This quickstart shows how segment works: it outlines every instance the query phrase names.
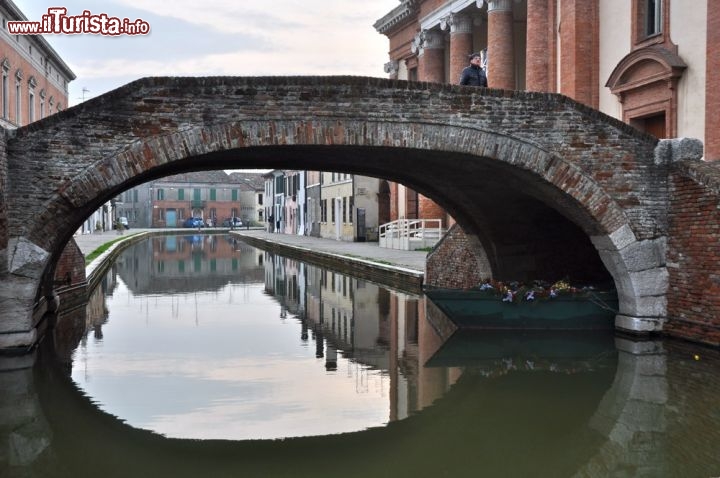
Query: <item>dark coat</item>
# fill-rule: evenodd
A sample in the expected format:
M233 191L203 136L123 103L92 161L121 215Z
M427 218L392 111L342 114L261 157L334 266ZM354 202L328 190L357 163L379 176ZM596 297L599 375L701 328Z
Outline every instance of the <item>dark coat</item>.
M484 70L480 67L473 65L471 65L463 69L459 85L464 85L486 87L488 86L487 78Z

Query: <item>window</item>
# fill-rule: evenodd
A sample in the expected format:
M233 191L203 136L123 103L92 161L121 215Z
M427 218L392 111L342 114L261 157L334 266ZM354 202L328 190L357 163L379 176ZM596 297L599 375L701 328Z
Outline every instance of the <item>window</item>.
M651 36L662 32L662 0L645 0L645 36Z
M352 212L354 204L354 199L351 195L351 197L349 197L348 219L348 223L352 224L353 222L353 212Z
M194 189L193 190L193 200L197 201L201 200L201 189L197 188L196 188Z
M159 188L158 190L157 188L157 201L164 200L164 189Z
M210 201L216 201L217 199L217 190L213 188L211 188L210 191Z
M347 198L343 196L342 203L342 213L341 211L342 218L345 223L349 222L347 216Z
M21 86L18 82L18 84L16 84L16 103L15 107L16 113L16 124L20 127L22 119L21 110Z
M232 196L231 194L232 201L238 201L238 190L236 189L232 189Z
M259 194L258 195L258 205L263 205L263 194L261 193Z
M184 200L184 189L180 188L179 190L178 188L178 200Z
M35 96L33 91L31 90L29 91L28 104L28 121L32 123L35 119L34 108L34 100Z
M333 200L331 202L331 216L333 224L335 222L336 206L336 202L337 201Z
M6 120L8 117L8 106L9 92L8 75L8 71L3 68L2 77L2 117Z
M138 191L139 190L135 189L133 191L133 196L132 201L135 203L139 202L138 201Z

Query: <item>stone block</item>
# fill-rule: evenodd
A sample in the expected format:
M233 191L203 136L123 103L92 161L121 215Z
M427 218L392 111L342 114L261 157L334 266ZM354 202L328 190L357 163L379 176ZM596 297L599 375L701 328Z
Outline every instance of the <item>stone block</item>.
M665 318L650 318L634 317L618 314L615 319L615 327L618 329L633 333L637 333L641 334L655 332L662 332L665 321Z
M667 314L667 299L665 295L659 296L629 296L619 294L619 312L625 315L643 317L665 317Z
M8 271L14 275L38 279L41 277L45 266L45 262L50 254L40 247L25 238L12 238L9 242L10 257Z
M598 251L619 251L624 248L637 241L636 237L631 228L627 225L623 225L612 233L605 236L592 236L590 239Z
M667 293L669 282L669 274L666 267L658 267L651 269L645 270L638 272L630 272L629 275L631 279L636 297L651 296L663 296Z
M660 165L687 160L700 161L704 153L704 147L701 140L693 138L675 138L671 139L663 139L658 142L654 152L655 164Z

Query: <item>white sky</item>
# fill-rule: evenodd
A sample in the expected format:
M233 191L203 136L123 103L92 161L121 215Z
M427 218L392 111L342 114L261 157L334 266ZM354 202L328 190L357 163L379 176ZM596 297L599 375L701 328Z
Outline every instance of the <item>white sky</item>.
M146 36L105 37L98 35L46 35L46 39L75 73L77 77L70 85L70 106L101 94L144 76L222 76L353 75L386 77L382 67L388 60L389 43L387 38L375 31L372 24L399 4L399 0L275 0L271 2L256 0L128 0L65 0L61 2L26 0L14 0L30 21L39 21L49 7L66 6L69 15L80 15L84 11L133 20L142 19L151 25L151 33Z

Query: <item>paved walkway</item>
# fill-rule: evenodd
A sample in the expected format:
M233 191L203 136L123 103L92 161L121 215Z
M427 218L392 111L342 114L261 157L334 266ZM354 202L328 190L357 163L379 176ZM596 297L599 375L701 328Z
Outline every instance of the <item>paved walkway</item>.
M126 237L139 232L148 231L152 231L152 229L132 229L127 231L126 231L121 235L114 231L106 231L101 233L81 234L75 235L74 238L81 252L86 256L93 251L102 245L120 238Z
M423 251L406 251L382 248L377 243L369 242L351 242L304 236L268 233L262 230L241 230L234 230L234 234L241 236L248 236L301 249L309 249L315 251L367 260L396 266L424 272L427 252Z
M346 242L313 237L268 233L263 230L234 230L233 233L241 236L246 235L270 242L280 243L286 246L346 256L351 259L356 258L424 272L427 252L421 251L405 251L381 248L375 243ZM75 240L83 254L87 255L105 243L140 232L149 231L161 231L157 229L131 229L120 235L115 231L110 231L74 236ZM178 229L178 233L188 232L188 229Z

